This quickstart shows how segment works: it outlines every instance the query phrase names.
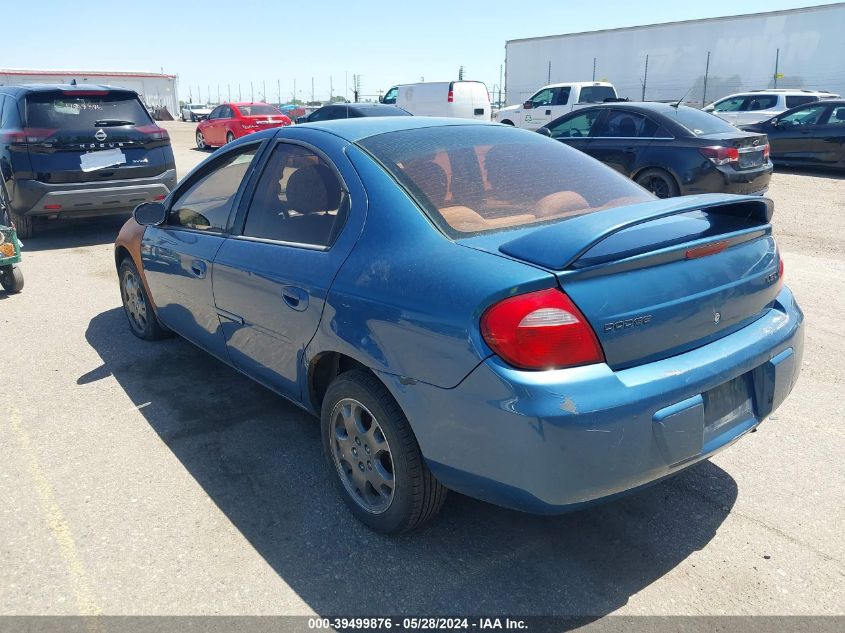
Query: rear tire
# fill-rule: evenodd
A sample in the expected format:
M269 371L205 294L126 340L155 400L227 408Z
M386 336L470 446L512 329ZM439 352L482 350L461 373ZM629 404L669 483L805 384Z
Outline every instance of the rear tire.
M11 221L15 228L18 238L23 239L28 239L34 237L34 218L28 216L24 216L11 213Z
M119 277L121 296L125 313L131 330L134 335L144 340L157 340L169 336L169 331L163 328L158 321L137 268L130 257L125 257L119 267Z
M209 147L205 141L203 133L197 129L196 134L196 142L197 148L201 150L205 150L209 148Z
M678 196L680 192L678 184L671 174L662 169L656 168L650 168L642 171L635 177L635 182L655 195L660 198L668 198Z
M341 374L331 383L324 397L321 413L323 448L337 488L352 513L367 526L378 532L392 534L413 530L435 516L443 504L447 491L428 470L412 430L402 410L382 383L369 370L357 369Z
M21 292L24 286L24 280L22 272L18 265L0 266L0 284L5 291L9 294L15 294Z

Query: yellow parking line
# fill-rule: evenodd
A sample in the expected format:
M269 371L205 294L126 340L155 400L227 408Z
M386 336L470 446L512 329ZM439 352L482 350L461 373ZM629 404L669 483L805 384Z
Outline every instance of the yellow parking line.
M42 471L35 453L32 448L30 438L23 425L20 413L13 407L8 407L7 410L13 431L17 438L22 453L26 459L29 471L47 519L48 526L59 546L61 554L71 576L78 609L80 615L91 616L99 615L102 611L95 601L92 587L84 566L78 554L77 548L70 529L57 503L49 481Z

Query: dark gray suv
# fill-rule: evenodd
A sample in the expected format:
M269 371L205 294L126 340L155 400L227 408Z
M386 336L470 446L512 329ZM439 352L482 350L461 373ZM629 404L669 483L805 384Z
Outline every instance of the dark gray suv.
M27 85L0 87L0 207L6 207L21 239L31 237L36 218L76 218L129 212L141 202L164 199L177 183L175 161L167 131L155 124L136 93L127 89L96 85Z

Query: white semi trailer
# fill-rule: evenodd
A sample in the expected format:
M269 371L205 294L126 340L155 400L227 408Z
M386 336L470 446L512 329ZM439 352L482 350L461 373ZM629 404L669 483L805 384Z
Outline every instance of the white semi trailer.
M506 100L508 105L521 104L545 84L580 81L608 81L614 84L620 96L636 100L675 100L683 98L691 104L709 103L722 96L747 90L777 87L822 90L845 94L845 1L835 4L772 12L513 40L506 42Z

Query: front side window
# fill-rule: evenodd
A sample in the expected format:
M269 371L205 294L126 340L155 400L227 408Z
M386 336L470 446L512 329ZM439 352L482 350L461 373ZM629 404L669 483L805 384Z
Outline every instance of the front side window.
M739 95L716 103L713 108L715 112L736 112L741 110L747 99L747 95Z
M228 154L217 161L208 172L201 176L182 194L177 198L170 210L168 224L177 227L217 232L225 230L228 218L235 196L248 169L257 152L258 146L252 146L241 151Z
M215 108L207 117L209 120L222 118L222 116L223 106L218 106L220 107Z
M549 126L552 138L577 138L590 136L592 129L596 122L602 114L602 110L598 109L588 110L557 123Z
M387 92L384 96L382 103L389 104L395 104L397 99L398 93L398 87L393 87L387 91Z
M556 89L546 88L534 95L530 100L534 108L552 105L554 102Z
M805 107L784 116L779 119L780 123L789 126L793 126L814 125L818 123L827 106L824 104L819 104L813 106Z
M408 192L430 219L448 235L454 238L543 222L560 221L602 209L652 200L652 196L620 174L570 147L541 135L505 126L450 126L405 130L381 134L358 141L359 145L373 156Z
M280 143L274 149L258 182L255 194L250 204L243 232L244 236L318 247L329 247L333 243L344 223L348 210L348 199L334 170L319 155L302 146Z
M597 137L642 138L653 138L658 127L655 123L643 115L627 111L617 110L610 110L598 128L592 131L592 136Z

